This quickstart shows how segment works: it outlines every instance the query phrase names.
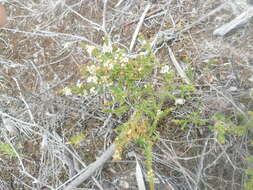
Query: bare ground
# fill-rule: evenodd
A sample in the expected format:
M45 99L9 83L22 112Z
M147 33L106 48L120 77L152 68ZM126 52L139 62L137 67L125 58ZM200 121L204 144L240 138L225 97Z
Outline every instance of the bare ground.
M76 84L80 78L78 67L91 59L79 42L83 42L101 47L103 34L101 27L104 21L105 30L111 35L112 41L128 48L134 31L147 3L142 0L126 0L117 5L121 1L109 0L105 10L103 0L54 0L5 0L5 4L8 14L8 23L0 29L0 115L15 123L14 131L8 130L2 120L0 140L13 146L20 157L10 157L0 153L0 189L37 189L43 186L53 189L61 189L62 184L99 157L112 142L116 135L113 129L122 123L124 119L104 114L101 110L101 97L62 96L56 92L72 84ZM172 118L182 118L188 113L198 111L201 118L209 123L211 116L217 112L238 114L253 110L253 100L251 94L253 87L253 47L252 22L224 37L213 36L214 29L232 19L245 9L243 2L236 6L225 0L199 0L195 1L181 0L153 0L150 9L140 31L147 39L154 39L155 35L163 36L155 48L160 62L172 64L170 60L167 46L171 47L177 59L186 72L190 70L190 77L197 89L194 100L179 108L171 118L166 118L159 129L161 137L154 147L154 167L156 183L156 189L179 190L241 190L246 179L244 173L248 166L245 158L253 155L252 148L248 144L253 135L251 131L241 138L231 134L227 136L228 143L220 145L215 135L207 126L189 124L187 130L183 130L172 122ZM133 144L126 150L122 161L115 162L109 161L91 177L80 186L84 189L138 189L135 176L135 157L131 153L135 152L143 165L145 159L140 148ZM68 144L70 137L80 133L86 137L77 147ZM207 15L225 3L224 7L209 15ZM168 32L176 36L168 39ZM145 165L142 170L145 174Z

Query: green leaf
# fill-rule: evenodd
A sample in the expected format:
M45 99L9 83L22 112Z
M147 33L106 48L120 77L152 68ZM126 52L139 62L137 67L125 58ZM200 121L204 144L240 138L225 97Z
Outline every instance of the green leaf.
M3 155L7 155L11 157L14 156L16 156L16 154L14 150L12 149L11 145L10 145L6 143L0 143L0 153L1 155L1 151Z
M72 136L68 142L70 144L77 145L81 142L86 138L84 134L80 134Z
M130 107L128 105L125 105L121 106L111 111L113 113L117 115L118 116L120 116L128 111Z

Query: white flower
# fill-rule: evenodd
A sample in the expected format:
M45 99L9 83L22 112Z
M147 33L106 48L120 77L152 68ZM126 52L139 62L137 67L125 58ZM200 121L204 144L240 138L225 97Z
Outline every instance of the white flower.
M110 60L107 60L104 64L103 63L104 67L106 67L110 70L113 69L113 65Z
M89 73L94 74L95 73L97 69L95 65L90 65L92 66L87 66L87 70Z
M95 76L90 76L87 78L87 82L90 83L95 83L96 84L98 80L99 79Z
M92 53L95 48L94 46L86 45L86 49L90 57L91 55L92 57Z
M111 83L105 83L105 85L104 86L108 88L109 87L113 85L113 82L109 82Z
M141 52L137 55L140 56L146 56L147 52Z
M185 99L179 98L178 97L175 101L175 105L183 105L185 103Z
M71 89L67 87L66 86L63 90L64 95L68 96L72 95Z
M157 115L159 115L163 113L161 110L158 110L157 113Z
M117 54L119 53L115 54L114 55L114 59L118 59L121 60L122 58L121 54Z
M123 57L125 58L122 58L121 57L120 62L128 63L129 62L129 58L127 57Z
M72 42L67 42L64 44L64 48L70 48L72 44Z
M76 86L79 88L81 88L83 83L79 80L78 79Z
M109 76L105 75L107 76L103 76L102 75L101 80L103 83L107 83L109 78Z
M141 43L142 45L146 45L147 43L147 41L146 40L142 40Z
M88 94L87 90L84 90L82 95L83 95L85 98Z
M105 43L104 42L103 49L103 53L107 53L107 52L111 53L112 51L112 47L110 42L108 45Z
M90 90L90 94L95 95L97 92L95 88L96 87L92 87Z
M167 65L166 65L162 67L160 73L163 74L168 73L170 69L171 68Z

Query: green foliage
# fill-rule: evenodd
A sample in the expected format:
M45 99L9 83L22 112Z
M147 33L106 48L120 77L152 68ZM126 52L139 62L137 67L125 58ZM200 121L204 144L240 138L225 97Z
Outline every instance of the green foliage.
M253 188L253 166L252 168L253 162L253 156L252 156L248 158L247 159L248 163L249 161L249 166L252 166L247 169L249 170L246 170L246 174L248 177L248 179L245 184L245 190L252 190ZM253 111L249 111L248 113L249 119L245 124L246 128L252 131L253 127ZM251 149L253 146L253 141L251 141L250 143Z
M212 66L218 63L219 63L219 59L215 58L211 58L213 59L208 60L207 64L208 66Z
M252 112L248 112L248 119L244 118L240 115L237 117L244 119L238 124L237 124L233 121L231 117L225 116L225 115L221 113L217 113L212 117L212 121L214 121L214 126L209 127L216 133L218 141L223 144L225 143L225 138L226 134L233 134L238 136L242 136L245 135L246 131L253 127L253 116Z
M158 139L157 128L160 119L169 114L173 108L164 108L163 106L166 99L174 100L176 105L177 98L183 99L177 104L182 104L190 98L190 93L195 90L193 85L179 83L175 80L174 73L168 65L161 65L156 58L152 50L150 43L140 36L141 45L137 51L139 53L135 55L129 55L124 49L111 45L110 39L105 37L103 49L98 49L91 46L82 44L86 49L87 52L94 60L80 67L80 71L82 75L83 81L69 88L63 90L62 92L69 95L73 92L80 95L89 96L100 94L107 94L103 110L115 114L116 116L131 115L127 122L117 128L119 134L115 140L117 146L114 156L114 160L120 159L125 147L132 141L143 147L146 158L146 166L148 170L148 178L151 190L154 189L154 173L152 169L152 149L154 142ZM176 96L173 92L180 89L180 95Z
M76 135L72 136L68 142L69 144L78 145L80 143L86 138L85 135L81 134Z
M253 127L253 112L249 111L247 114L248 118L243 117L245 116L239 115L237 116L239 121L236 124L233 120L232 117L226 116L224 114L218 113L213 116L212 120L214 121L214 126L210 128L216 133L218 141L223 144L226 143L226 135L229 134L233 134L237 136L244 136L248 130L252 131ZM249 167L246 171L247 180L244 186L245 190L252 190L253 188L253 168L251 167L252 168ZM252 156L247 158L247 160L249 164L247 165L252 166L253 164L253 158ZM250 146L253 146L253 142L250 142Z
M244 186L245 190L252 190L253 188L253 168L250 168L246 170L246 174L248 179L247 180ZM249 165L253 165L253 157L249 157L248 159L247 157L247 161L249 162Z
M9 144L5 143L0 143L0 156L4 156L5 155L11 157L15 157L16 155L15 151L13 149Z
M180 126L182 130L183 129L187 129L189 124L191 124L195 126L202 126L206 124L206 122L202 119L201 118L200 114L202 114L198 111L194 111L192 112L184 118L182 119L173 119L172 122Z

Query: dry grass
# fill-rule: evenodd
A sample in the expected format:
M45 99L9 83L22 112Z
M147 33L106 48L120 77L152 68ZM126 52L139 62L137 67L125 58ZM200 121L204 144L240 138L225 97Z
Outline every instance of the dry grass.
M90 58L78 42L84 42L100 47L105 30L111 35L113 42L128 48L138 21L144 10L147 2L142 0L135 1L125 0L117 7L118 0L108 0L105 13L103 0L28 0L4 0L8 16L8 23L0 29L0 115L9 119L15 130L12 134L1 122L1 131L0 136L1 142L5 142L13 146L20 157L14 158L1 155L0 162L0 189L37 189L44 185L54 189L60 189L61 185L98 157L114 139L115 135L114 128L124 120L101 112L101 97L80 97L75 95L66 97L60 95L56 92L71 84L75 84L80 78L78 71L79 66L88 62ZM228 6L193 26L185 32L179 33L224 2L223 0L216 1L208 0L191 1L185 0L153 0L149 14L144 22L140 32L147 38L153 39L157 34L170 30L178 34L175 39L168 42L180 64L185 68L191 68L192 74L197 90L194 100L172 114L174 118L179 118L193 111L199 110L202 118L208 121L214 112L235 112L239 109L244 112L253 109L253 103L240 98L253 88L253 68L252 23L248 23L245 27L223 38L212 36L213 29L231 19L243 9L233 9ZM217 190L238 190L243 189L244 177L244 171L247 166L244 158L253 154L251 149L246 146L252 134L240 139L232 135L228 136L229 143L224 145L219 143L212 132L205 126L192 125L186 130L182 130L171 122L172 118L166 118L160 128L161 138L155 146L154 157L154 165L157 189L175 189L200 190L204 189ZM98 189L137 189L135 178L135 160L129 153L134 150L140 160L146 160L141 154L141 150L133 145L126 151L124 160L113 163L109 162L91 178L83 183L83 188ZM169 56L165 40L156 47L157 55L163 64L169 61ZM80 133L86 136L78 146L68 144L70 138ZM207 61L215 58L218 61L208 66ZM202 101L201 106L195 104Z

